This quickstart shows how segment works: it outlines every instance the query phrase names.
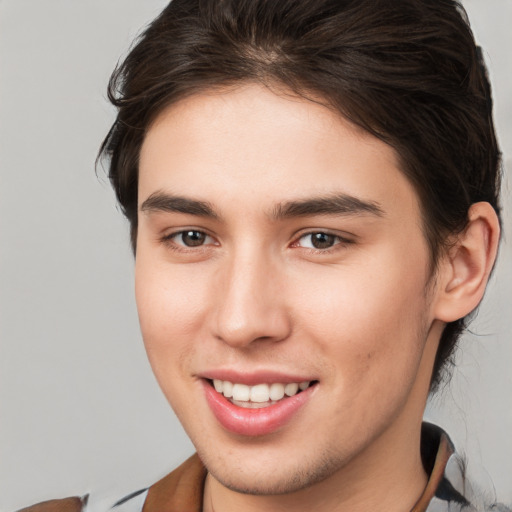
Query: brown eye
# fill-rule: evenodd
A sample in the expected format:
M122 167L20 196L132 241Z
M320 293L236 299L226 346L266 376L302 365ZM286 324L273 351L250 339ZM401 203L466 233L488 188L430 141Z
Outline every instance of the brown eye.
M190 230L186 231L183 231L174 235L174 239L175 243L188 247L197 247L205 244L210 237L204 233L200 231L194 230Z
M296 245L307 249L326 250L337 245L344 244L348 244L352 242L343 238L337 235L333 235L330 233L326 233L323 231L314 231L314 232L305 234L300 237Z
M311 242L314 247L318 249L324 249L332 247L336 241L336 237L332 235L324 233L315 233L311 235Z
M316 232L314 233L310 233L301 237L299 241L301 247L316 249L328 249L334 246L340 238L334 235L322 232Z

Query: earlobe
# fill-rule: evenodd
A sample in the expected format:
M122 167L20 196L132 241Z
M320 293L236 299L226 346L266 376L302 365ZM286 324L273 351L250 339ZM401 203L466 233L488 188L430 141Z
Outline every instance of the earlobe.
M496 212L488 202L480 202L472 205L468 213L468 224L464 232L460 234L441 262L440 277L436 306L435 317L445 322L451 322L459 319L467 315L477 307L483 297L485 290L497 253L500 231L499 221Z

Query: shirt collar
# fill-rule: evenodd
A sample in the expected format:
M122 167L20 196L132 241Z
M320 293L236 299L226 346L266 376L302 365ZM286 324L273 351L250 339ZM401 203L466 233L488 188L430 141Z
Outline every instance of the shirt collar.
M422 461L429 478L427 486L411 512L433 512L453 510L452 505L459 506L458 510L472 510L460 487L464 483L463 468L460 458L456 455L454 447L447 434L440 428L432 424L425 422L422 426L421 449ZM207 471L196 453L172 472L150 488L142 512L202 512L204 485Z

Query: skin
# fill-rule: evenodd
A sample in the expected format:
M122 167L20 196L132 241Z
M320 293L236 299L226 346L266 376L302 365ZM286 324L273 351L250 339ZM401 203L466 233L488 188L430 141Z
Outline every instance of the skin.
M445 322L460 313L444 295L455 266L441 263L438 278L432 279L417 195L399 168L394 150L321 105L250 84L227 90L195 95L167 108L149 128L140 156L139 217L136 263L136 296L143 338L152 368L162 389L209 471L205 492L204 511L309 510L411 510L427 482L419 454L420 428L438 341ZM217 368L242 372L273 371L311 376L318 381L315 391L290 422L269 435L249 437L228 432L217 421L205 400L201 375ZM377 212L359 211L275 217L280 204L342 194L377 207ZM161 206L170 195L207 203L216 216L179 212ZM206 233L201 245L189 247L181 234L185 230ZM313 248L311 233L328 233L333 247ZM149 199L158 195L164 201L151 205Z

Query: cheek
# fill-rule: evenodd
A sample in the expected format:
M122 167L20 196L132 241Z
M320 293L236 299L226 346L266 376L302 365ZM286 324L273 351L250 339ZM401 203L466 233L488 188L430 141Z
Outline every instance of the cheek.
M334 378L338 381L350 381L352 389L365 388L380 386L385 382L394 382L412 379L417 369L421 356L426 334L428 304L424 295L426 274L422 269L404 274L403 269L407 267L407 261L400 261L396 252L382 253L379 259L364 265L341 267L336 275L327 272L313 276L305 284L309 293L303 293L300 307L302 328L317 341L318 348L324 359L332 361L338 367Z
M185 267L177 267L156 261L152 261L143 254L138 254L135 269L135 292L141 330L149 360L158 379L160 380L160 373L167 373L169 365L179 367L178 362L187 356L195 346L191 341L197 338L204 323L204 316L208 301L208 287L202 278Z

